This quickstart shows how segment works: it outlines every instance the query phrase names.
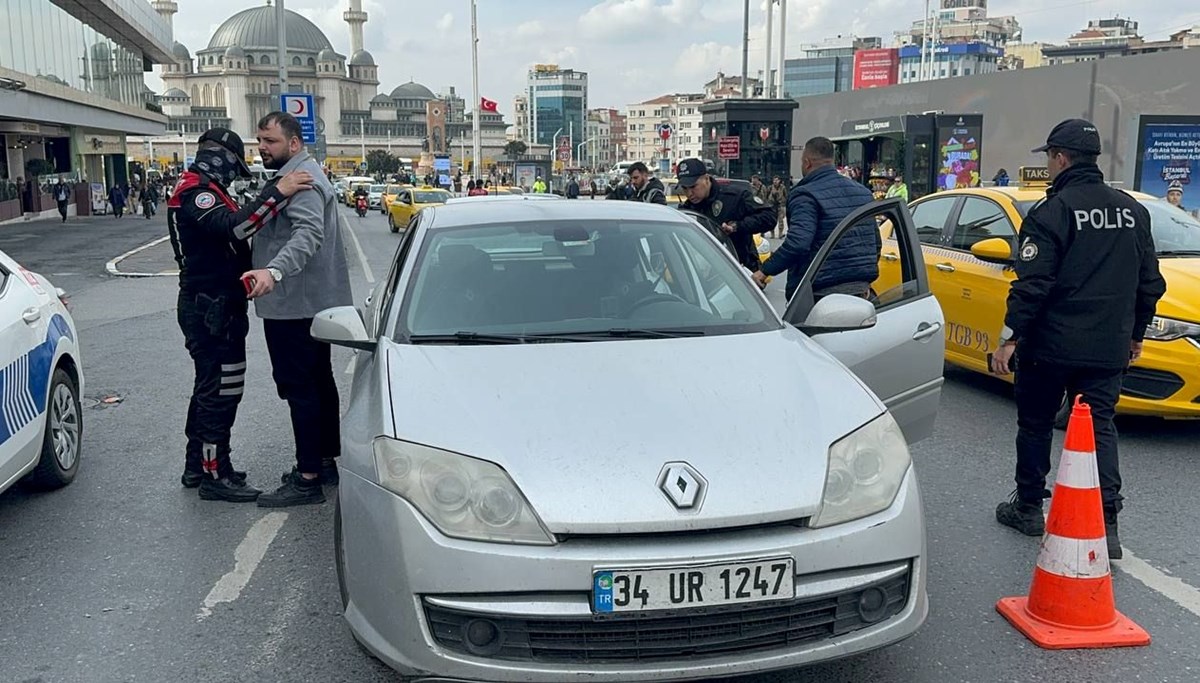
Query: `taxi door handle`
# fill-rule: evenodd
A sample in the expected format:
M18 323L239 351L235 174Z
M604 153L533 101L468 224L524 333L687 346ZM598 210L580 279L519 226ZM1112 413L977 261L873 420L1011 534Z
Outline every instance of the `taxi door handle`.
M33 324L41 318L41 311L35 307L30 307L23 312L22 319L28 324Z
M923 322L918 327L912 338L918 341L923 341L934 336L936 334L942 329L942 324L939 322L929 323Z
M882 253L882 259L888 261L899 261L899 256L895 253Z
M943 272L955 272L956 268L952 264L948 263L939 263L935 265L936 269Z

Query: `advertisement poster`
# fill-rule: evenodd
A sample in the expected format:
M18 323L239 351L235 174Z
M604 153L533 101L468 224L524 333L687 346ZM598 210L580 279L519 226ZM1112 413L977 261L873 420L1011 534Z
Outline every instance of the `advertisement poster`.
M898 83L900 59L898 49L876 49L858 50L854 55L853 89L859 89L890 86Z
M522 164L518 163L515 167L515 177L516 185L528 191L532 188L532 186L538 175L538 168L536 164Z
M1139 171L1134 189L1159 197L1165 197L1169 185L1173 182L1181 183L1184 194L1182 204L1190 207L1200 199L1200 155L1200 124L1152 123L1142 127Z
M963 116L961 117L939 117L937 131L939 168L937 174L937 190L946 190L980 186L981 176L982 116Z

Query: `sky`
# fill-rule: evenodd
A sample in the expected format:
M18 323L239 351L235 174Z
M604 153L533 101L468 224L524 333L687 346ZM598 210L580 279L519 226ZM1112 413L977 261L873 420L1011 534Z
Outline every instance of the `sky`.
M697 92L722 69L727 75L741 75L743 3L736 0L478 0L480 95L499 102L499 111L511 122L512 98L524 90L527 70L533 63L553 63L589 73L589 108L621 108L668 93ZM454 85L459 94L471 100L470 0L362 0L369 17L364 42L379 66L380 91L385 93L400 84L414 79L438 93ZM1191 0L1136 2L1129 0L990 0L989 11L992 16L1014 15L1022 23L1025 41L1062 42L1092 19L1119 16L1137 20L1146 39L1163 38L1170 32L1200 23L1200 6ZM842 36L882 36L888 45L895 33L921 18L925 4L919 0L788 0L787 56L798 57L802 47ZM194 52L207 46L211 33L229 16L266 0L177 0L181 11L174 17L175 37ZM325 32L338 52L349 56L349 30L342 18L348 0L286 0L286 7L307 17ZM751 0L749 73L754 76L765 68L766 0ZM778 53L779 12L776 8L773 53ZM147 84L161 91L157 76L147 75Z

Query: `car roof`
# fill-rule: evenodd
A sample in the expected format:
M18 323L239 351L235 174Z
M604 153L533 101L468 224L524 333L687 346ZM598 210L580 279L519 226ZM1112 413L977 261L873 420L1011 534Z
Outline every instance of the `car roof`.
M447 201L448 204L457 204L467 202L494 202L517 201L533 201L562 200L563 197L556 195L539 194L521 195L503 194L501 195L490 195L454 197Z
M436 229L504 222L571 221L592 220L643 220L690 223L689 219L677 210L649 203L617 201L591 202L569 201L522 201L518 198L499 201L486 201L484 197L475 197L476 201L454 202L425 209L433 212L430 228Z
M945 196L982 196L994 199L1007 199L1011 201L1039 201L1045 197L1048 186L1040 185L1019 186L963 188L941 191L924 196L920 199ZM1116 188L1138 200L1157 199L1153 195L1121 188Z

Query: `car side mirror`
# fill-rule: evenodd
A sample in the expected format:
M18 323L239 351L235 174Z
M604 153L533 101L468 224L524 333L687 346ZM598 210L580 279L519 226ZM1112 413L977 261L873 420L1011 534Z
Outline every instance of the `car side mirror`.
M972 255L981 260L990 263L1007 264L1011 263L1013 259L1011 243L1005 238L989 238L975 243L971 248Z
M867 329L875 326L878 318L874 304L863 298L845 294L831 294L821 299L814 305L800 329L809 335Z
M369 338L362 317L354 306L341 306L322 310L314 318L309 332L314 339L333 345L368 351L375 351L376 341Z

